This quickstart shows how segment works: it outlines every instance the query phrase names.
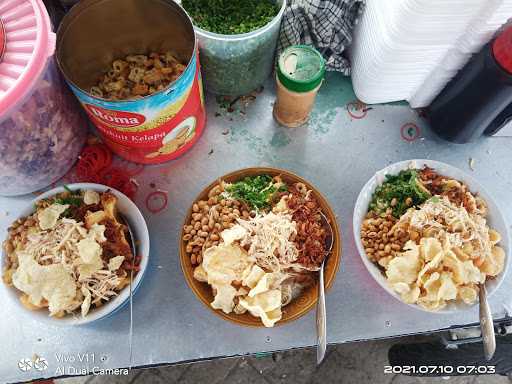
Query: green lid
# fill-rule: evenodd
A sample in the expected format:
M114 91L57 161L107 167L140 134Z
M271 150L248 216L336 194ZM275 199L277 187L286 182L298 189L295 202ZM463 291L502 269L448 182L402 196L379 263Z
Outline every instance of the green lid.
M277 76L284 87L291 91L298 92L308 92L320 85L323 79L325 71L325 65L323 57L317 50L310 46L304 45L295 45L287 48L280 56L278 62Z

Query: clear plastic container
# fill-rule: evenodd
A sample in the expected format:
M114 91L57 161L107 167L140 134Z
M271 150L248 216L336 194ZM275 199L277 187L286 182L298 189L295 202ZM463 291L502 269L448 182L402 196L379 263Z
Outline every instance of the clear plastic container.
M233 35L225 35L208 32L196 26L195 27L200 49L200 59L206 90L217 95L239 96L247 94L261 86L270 75L273 68L275 52L282 18L286 5L286 0L277 0L276 3L281 5L281 9L274 19L263 27L249 33Z
M78 104L61 77L54 60L55 36L52 31L49 17L41 0L14 0L5 4L0 2L0 18L3 22L6 34L0 37L6 45L0 56L0 195L8 196L26 194L45 187L62 177L71 167L77 159L86 138L87 122Z
M0 123L0 195L18 195L28 193L46 187L63 176L72 166L76 160L85 141L87 123L75 99L63 81L53 59L51 59L44 74L35 86L34 90L25 103L10 113L8 117Z

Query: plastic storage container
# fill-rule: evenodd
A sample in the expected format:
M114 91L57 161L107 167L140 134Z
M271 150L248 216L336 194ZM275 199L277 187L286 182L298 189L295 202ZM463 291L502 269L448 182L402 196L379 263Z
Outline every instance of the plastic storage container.
M263 27L245 34L225 35L209 32L195 26L196 33L199 44L201 64L206 90L216 95L238 96L247 94L261 86L270 75L273 68L275 52L282 18L286 5L286 0L277 0L276 2L281 5L280 11L272 21Z
M325 63L323 57L317 50L312 47L304 45L298 45L289 47L280 55L276 72L277 96L273 111L274 118L282 125L292 128L300 126L306 123L313 108L316 96L321 86L324 77L325 69Z
M460 143L465 143L473 141L485 134L494 134L512 118L512 26L504 30L495 40L488 44L476 55L470 61L437 97L429 107L429 116L432 128L439 136L449 141Z
M14 0L0 2L0 16L5 32L1 37L0 49L4 48L0 58L0 195L19 195L35 191L49 185L64 175L77 159L85 140L87 128L86 120L72 95L61 78L53 57L55 46L55 36L51 29L50 19L41 0Z

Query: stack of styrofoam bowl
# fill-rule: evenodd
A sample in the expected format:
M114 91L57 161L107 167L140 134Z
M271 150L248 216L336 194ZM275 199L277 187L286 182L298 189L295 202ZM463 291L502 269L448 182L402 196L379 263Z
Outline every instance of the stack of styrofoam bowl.
M366 9L356 29L351 54L353 70L352 77L355 92L360 100L369 104L404 100L408 100L413 107L426 107L457 72L469 59L473 53L477 52L492 38L495 33L512 15L512 0L395 0L391 1L367 0Z

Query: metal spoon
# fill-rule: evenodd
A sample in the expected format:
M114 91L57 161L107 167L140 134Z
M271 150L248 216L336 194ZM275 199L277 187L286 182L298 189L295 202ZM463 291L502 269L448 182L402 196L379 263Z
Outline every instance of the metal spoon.
M120 219L126 227L130 238L129 241L133 257L132 258L131 263L130 276L129 291L130 295L129 300L130 320L129 337L129 368L131 369L132 365L133 349L133 289L132 285L133 279L133 272L135 265L136 250L135 239L133 232L128 221L124 216L119 215Z
M486 357L487 361L490 361L494 355L496 348L496 342L493 321L491 313L489 304L487 298L487 294L486 289L484 284L479 284L479 308L480 326L481 330L485 357Z
M316 312L317 347L317 365L319 365L324 359L326 351L326 312L325 295L324 276L324 270L326 258L324 258L319 271L318 298ZM334 239L333 230L331 225L326 217L323 213L320 213L325 226L329 228L329 233L325 243L328 244L328 253L332 250Z

